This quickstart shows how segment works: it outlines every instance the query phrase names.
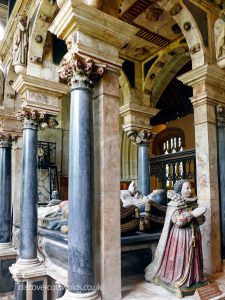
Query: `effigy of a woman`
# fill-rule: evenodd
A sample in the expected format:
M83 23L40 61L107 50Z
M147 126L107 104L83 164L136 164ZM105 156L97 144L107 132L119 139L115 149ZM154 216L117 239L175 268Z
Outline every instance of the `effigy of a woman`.
M198 207L197 201L197 197L192 197L191 192L191 186L188 180L181 179L174 184L174 190L168 192L167 197L171 200L168 205L164 227L158 244L153 262L145 268L145 279L154 283L162 286L175 293L180 298L187 295L192 295L198 287L208 284L203 273L203 261L201 239L201 235L199 226L205 222L205 216L204 216L206 209Z

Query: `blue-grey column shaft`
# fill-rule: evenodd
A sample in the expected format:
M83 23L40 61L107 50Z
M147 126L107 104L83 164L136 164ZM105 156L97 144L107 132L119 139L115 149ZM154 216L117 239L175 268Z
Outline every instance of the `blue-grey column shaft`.
M11 224L12 220L11 209L11 142L4 141L0 141L0 243L7 243L11 241Z
M75 293L84 293L91 292L85 286L93 287L93 269L92 246L92 197L93 193L92 184L92 105L92 89L85 87L75 87L71 89L70 127L69 156L69 191L68 224L69 228L68 239L68 283L69 291Z
M150 169L149 156L149 152L148 143L142 143L138 145L138 189L143 195L147 195L150 194Z
M20 248L19 254L20 258L25 259L33 259L37 258L37 198L38 200L37 193L37 127L32 120L25 120L23 130L23 137L22 160L22 193L20 211Z
M221 115L217 115L217 137L218 157L218 163L219 183L220 205L221 213L221 231L222 257L225 258L225 116L222 112Z

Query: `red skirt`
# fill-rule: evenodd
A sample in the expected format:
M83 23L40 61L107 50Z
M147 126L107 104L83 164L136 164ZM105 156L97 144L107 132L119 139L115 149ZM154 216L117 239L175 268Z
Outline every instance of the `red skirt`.
M205 278L203 274L203 260L202 256L201 235L199 227L197 226L194 231L195 239L195 245L193 248L192 228L188 226L182 228L175 225L173 225L170 232L161 265L157 273L157 277L167 284L175 285L182 282L180 286L189 287L193 284L200 282L204 282Z

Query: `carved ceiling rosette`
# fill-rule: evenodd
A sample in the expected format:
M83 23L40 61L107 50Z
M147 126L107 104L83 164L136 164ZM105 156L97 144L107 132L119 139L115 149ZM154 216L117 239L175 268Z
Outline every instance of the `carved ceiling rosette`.
M10 134L6 133L0 132L0 148L11 147L12 145L12 143L15 138L13 138Z
M38 110L31 110L24 108L23 109L17 112L16 116L18 120L23 122L23 128L30 129L38 129L36 128L42 129L49 128L53 128L58 125L58 121L51 116L50 115L38 112Z
M102 77L105 70L102 66L97 65L94 60L89 58L85 59L79 56L78 54L74 53L69 61L64 61L60 69L59 68L59 73L60 77L64 80L67 80L69 84L73 87L84 87L93 88L96 82Z
M149 144L150 140L154 137L154 134L149 131L145 130L138 130L140 131L134 130L129 130L127 133L128 138L132 141L131 142L138 145L143 144Z

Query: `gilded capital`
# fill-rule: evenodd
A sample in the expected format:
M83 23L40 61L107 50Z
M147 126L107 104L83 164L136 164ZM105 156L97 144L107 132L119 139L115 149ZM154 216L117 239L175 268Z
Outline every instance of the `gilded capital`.
M104 68L103 67L96 64L95 64L94 60L89 58L85 59L81 57L77 54L73 53L70 59L63 62L63 63L59 71L59 74L61 78L67 80L68 82L72 87L72 88L81 87L93 88L96 82L102 77L104 72Z
M7 147L11 148L13 139L11 135L6 133L0 132L0 148L5 148Z
M149 132L151 131L143 130L138 130L140 131L134 130L129 130L128 132L127 130L127 135L131 142L138 145L149 144L150 140L153 136L153 133Z
M48 114L41 113L36 110L31 110L23 108L23 109L19 111L16 115L16 116L18 120L23 122L23 128L26 129L38 129L53 128L58 125L58 122L53 117L48 115Z

